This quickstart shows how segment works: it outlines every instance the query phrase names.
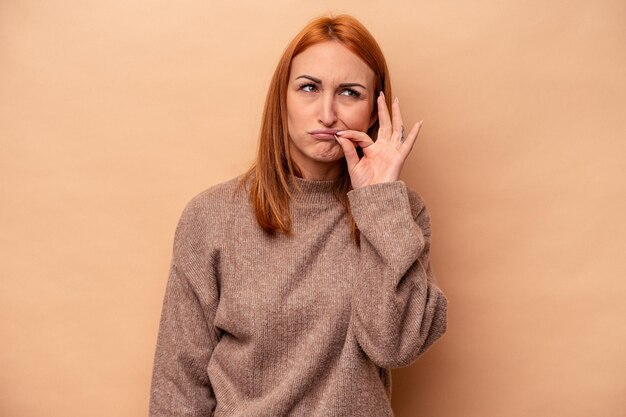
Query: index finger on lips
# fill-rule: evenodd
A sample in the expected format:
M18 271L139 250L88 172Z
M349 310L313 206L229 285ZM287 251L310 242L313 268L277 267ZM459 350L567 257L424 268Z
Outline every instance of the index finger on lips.
M354 143L362 148L366 148L374 143L367 133L355 130L345 130L336 133L336 135L342 138L350 139Z

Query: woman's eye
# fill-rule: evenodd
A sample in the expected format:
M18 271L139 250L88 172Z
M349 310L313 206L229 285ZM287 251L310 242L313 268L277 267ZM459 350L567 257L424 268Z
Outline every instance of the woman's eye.
M300 89L306 92L311 92L315 91L316 87L314 84L304 84L300 86Z
M344 90L343 89L342 95L346 95L346 96L358 98L360 95L361 94L357 91L353 89L348 88Z

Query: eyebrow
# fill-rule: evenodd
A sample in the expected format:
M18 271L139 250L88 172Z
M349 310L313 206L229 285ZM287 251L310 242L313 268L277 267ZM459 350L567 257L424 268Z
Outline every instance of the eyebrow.
M361 84L357 83L343 83L339 84L339 87L356 87L354 86L360 87L366 90L367 88ZM295 78L296 80L300 78L306 78L319 84L323 84L321 80L316 78L309 75L302 75Z

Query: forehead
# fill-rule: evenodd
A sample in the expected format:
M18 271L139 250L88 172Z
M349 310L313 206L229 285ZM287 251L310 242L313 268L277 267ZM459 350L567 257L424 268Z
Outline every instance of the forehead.
M290 78L292 80L297 77L304 74L319 78L324 82L363 82L373 84L374 76L374 72L361 58L339 42L331 41L325 41L311 46L293 58L291 67Z

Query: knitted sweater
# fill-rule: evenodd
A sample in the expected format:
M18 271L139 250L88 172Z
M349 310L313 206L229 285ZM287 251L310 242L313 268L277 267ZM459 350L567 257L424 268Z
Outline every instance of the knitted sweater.
M315 181L292 177L290 184L297 181L303 189L290 202L293 235L268 235L258 226L246 191L234 189L238 177L212 187L195 196L184 209L175 232L172 261L162 310L151 385L150 416L285 417L381 417L392 416L390 368L409 366L447 330L447 300L438 285L429 262L430 219L422 198L402 181L370 185L348 192L351 210L361 234L360 249L352 239L346 210L332 194L332 181Z

